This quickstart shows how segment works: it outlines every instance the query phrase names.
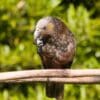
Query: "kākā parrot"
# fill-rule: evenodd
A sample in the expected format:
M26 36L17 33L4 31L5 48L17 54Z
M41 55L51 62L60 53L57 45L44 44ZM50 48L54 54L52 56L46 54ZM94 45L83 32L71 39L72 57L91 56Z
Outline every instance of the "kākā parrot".
M64 23L64 22L57 18L48 16L50 17L45 17L39 20L36 25L34 33L34 38L35 44L36 44L38 48L38 52L42 60L44 68L47 69L61 69L70 68L73 61L73 59L75 55L75 50L76 46L74 37L72 33ZM63 99L64 85L65 84L59 83L48 83L50 82L46 83L46 94L48 97L55 98L59 98L56 100L61 100Z

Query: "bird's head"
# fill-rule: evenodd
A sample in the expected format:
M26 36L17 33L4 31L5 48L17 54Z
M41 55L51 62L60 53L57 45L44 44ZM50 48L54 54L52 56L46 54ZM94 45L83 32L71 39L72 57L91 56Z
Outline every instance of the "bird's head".
M54 32L54 25L52 21L51 17L46 17L41 19L37 22L34 33L34 38L35 42L37 45L38 46L42 46L47 42L45 41L49 41L48 40L52 35Z

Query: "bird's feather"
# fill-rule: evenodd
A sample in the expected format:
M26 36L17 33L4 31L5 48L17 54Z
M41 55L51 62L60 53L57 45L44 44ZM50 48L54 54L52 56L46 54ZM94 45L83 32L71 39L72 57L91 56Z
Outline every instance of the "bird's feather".
M49 69L59 69L70 68L73 61L73 59L75 55L75 50L76 46L74 37L72 33L64 23L60 20L56 18L52 17L46 17L41 19L37 22L37 23L34 35L35 35L35 37L36 43L40 51L39 54L42 60L44 68ZM57 83L47 83L46 86L46 92L47 96L52 97L59 98L63 97L64 85L60 83L59 84ZM38 46L38 41L42 41L43 45L42 46Z

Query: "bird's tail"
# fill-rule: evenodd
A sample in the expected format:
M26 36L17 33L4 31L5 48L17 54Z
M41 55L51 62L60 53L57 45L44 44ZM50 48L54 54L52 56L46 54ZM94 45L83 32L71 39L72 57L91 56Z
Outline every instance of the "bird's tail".
M51 98L56 98L56 100L63 100L64 92L64 84L58 83L53 83L49 82L51 83L46 83L46 95Z

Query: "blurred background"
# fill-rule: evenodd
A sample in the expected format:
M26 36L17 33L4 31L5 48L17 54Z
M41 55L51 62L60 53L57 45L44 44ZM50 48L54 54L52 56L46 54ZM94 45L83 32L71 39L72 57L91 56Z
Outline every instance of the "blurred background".
M32 69L40 69L41 67L41 61L38 54L37 53L37 49L35 45L33 43L33 30L37 21L42 17L47 16L55 16L59 18L64 21L67 26L68 26L75 36L77 43L77 50L75 59L72 66L73 69L77 68L82 69L96 68L100 68L100 0L0 0L0 72L9 71L21 70ZM46 97L45 94L44 84L36 83L28 83L24 84L0 84L0 100L55 100ZM100 86L99 84L89 85L91 84L83 85L77 84L75 85L71 84L69 85L65 85L65 90L64 94L65 94L64 100L100 100Z

